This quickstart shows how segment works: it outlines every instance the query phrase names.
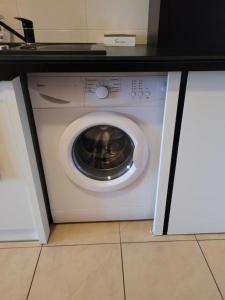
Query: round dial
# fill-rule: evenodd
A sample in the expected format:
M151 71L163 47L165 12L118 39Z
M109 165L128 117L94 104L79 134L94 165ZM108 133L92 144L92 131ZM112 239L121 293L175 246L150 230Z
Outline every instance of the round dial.
M96 94L99 99L103 99L107 97L109 93L109 91L107 87L103 86L99 86L98 88L97 86L95 93L96 91Z

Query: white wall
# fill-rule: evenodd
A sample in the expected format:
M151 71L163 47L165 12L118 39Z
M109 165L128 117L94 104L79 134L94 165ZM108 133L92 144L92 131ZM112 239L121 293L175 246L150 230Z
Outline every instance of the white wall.
M33 19L37 41L42 42L102 42L104 33L133 33L137 35L137 43L141 44L146 43L148 16L148 10L149 0L66 0L62 1L54 0L0 0L0 15L4 15L5 17L14 28L20 28L17 21L13 20L14 15Z

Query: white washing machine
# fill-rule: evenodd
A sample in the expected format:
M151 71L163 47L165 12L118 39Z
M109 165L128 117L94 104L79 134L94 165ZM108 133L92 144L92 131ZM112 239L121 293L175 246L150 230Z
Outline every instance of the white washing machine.
M82 73L58 74L30 74L29 79L29 88L46 179L52 215L55 223L70 222L145 219L153 218L159 159L161 135L166 89L167 76L163 74L107 73L86 74Z

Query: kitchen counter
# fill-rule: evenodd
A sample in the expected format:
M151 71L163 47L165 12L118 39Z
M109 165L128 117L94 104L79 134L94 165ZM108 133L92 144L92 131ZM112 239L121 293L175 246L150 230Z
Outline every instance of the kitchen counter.
M96 67L99 72L111 72L116 71L118 72L135 71L139 72L144 71L192 71L225 70L225 52L213 52L203 53L203 51L165 49L161 50L151 48L146 45L138 45L135 47L106 47L107 55L73 55L58 51L56 54L45 54L37 50L27 53L24 51L18 54L14 53L6 53L0 52L0 80L11 80L22 73L33 72L75 72L96 71Z

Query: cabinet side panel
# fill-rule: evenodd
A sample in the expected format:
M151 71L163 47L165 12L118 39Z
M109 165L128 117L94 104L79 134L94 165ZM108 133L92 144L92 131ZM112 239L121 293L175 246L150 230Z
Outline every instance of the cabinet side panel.
M36 230L37 230L40 243L46 243L50 232L46 209L43 194L40 178L38 171L38 167L37 162L35 155L34 146L31 135L30 127L26 110L25 103L24 95L22 89L20 78L13 79L13 84L14 94L17 106L19 116L20 120L20 126L22 127L24 146L24 156L26 156L26 164L23 166L26 171L26 182L29 188L30 198L30 204L32 209L32 213L35 221Z
M157 187L156 200L154 220L153 231L154 235L161 235L163 232L163 227L164 223L166 202L167 196L169 176L173 143L174 135L174 131L176 119L177 109L181 76L181 72L170 72L168 75L167 92L164 113L162 136L160 155L159 169Z
M30 204L30 199L29 188L26 182L26 171L24 166L26 165L26 156L24 150L24 139L13 89L11 82L1 82L0 85L0 241L16 240L23 239L36 239L38 238Z

